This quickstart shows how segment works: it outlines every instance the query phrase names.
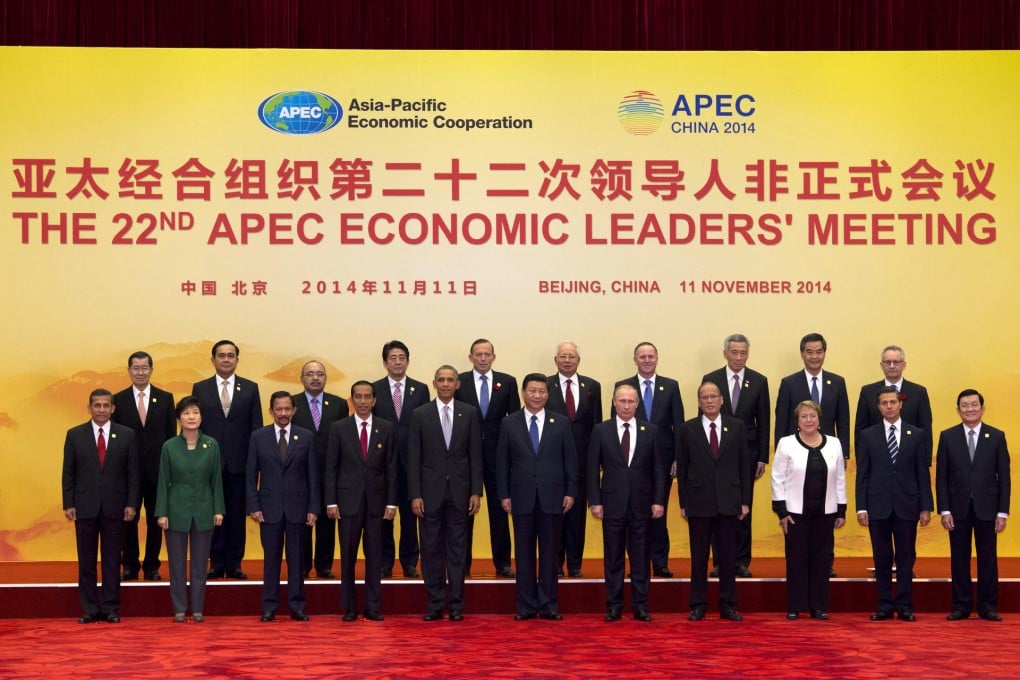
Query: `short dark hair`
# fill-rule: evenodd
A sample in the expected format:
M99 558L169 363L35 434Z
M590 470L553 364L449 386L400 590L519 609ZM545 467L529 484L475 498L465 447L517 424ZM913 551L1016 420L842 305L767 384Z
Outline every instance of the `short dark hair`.
M143 359L147 360L150 370L153 366L153 360L151 356L147 352L141 351L137 351L129 355L127 365L129 369L134 359Z
M899 390L895 386L887 385L880 388L876 396L876 404L880 402L883 394L895 394L899 397Z
M547 377L542 373L530 373L524 376L521 389L523 390L527 388L528 384L532 382L539 382L548 387Z
M373 383L363 379L357 381L352 384L350 394L353 399L355 387L362 385L367 385L371 390L373 398L377 397L376 396L375 387Z
M382 350L382 358L384 362L388 360L388 356L391 351L396 349L403 350L408 360L410 359L410 353L408 347L402 341L394 339L384 344Z
M800 342L800 352L804 351L807 343L812 342L821 342L823 351L827 351L827 344L825 338L819 333L808 333L807 335L803 336Z
M647 345L651 346L657 355L658 353L657 346L656 348L655 344L649 341L643 341L635 345L633 353L635 356L639 347Z
M449 364L444 364L439 366L434 373L434 379L437 378L440 372L445 370L452 371L459 380L459 375L457 369L453 366Z
M89 398L89 405L93 404L93 398L105 396L112 398L112 393L110 390L103 388L96 388L90 393Z
M201 409L201 404L199 399L193 395L187 395L180 399L175 406L175 416L179 419L184 411L191 407L195 407Z
M217 350L220 346L230 344L234 349L236 354L239 358L240 352L239 347L233 341L226 339L222 339L215 343L212 348L211 353L212 357L215 358Z
M289 392L285 390L281 390L272 393L269 400L270 404L270 409L274 408L276 400L282 398L288 398L293 408L295 405L293 395Z
M969 388L960 392L957 398L957 407L959 407L960 399L967 397L974 396L976 395L979 399L980 406L984 406L984 399L982 394L975 389Z
M468 353L472 353L477 345L485 343L489 344L493 352L495 352L494 344L489 340L485 338L478 338L472 342Z

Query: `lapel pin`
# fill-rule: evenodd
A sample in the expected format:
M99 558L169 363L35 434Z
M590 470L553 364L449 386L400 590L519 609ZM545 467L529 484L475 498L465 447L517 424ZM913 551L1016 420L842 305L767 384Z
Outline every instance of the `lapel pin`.
M907 435L910 435L912 431L908 430L906 432Z
M645 431L645 426L639 426L639 428L641 431Z
M117 436L117 434L115 433L111 433L111 439L115 439Z
M549 418L549 422L551 423L555 422L553 418Z
M828 380L827 378L826 383L827 385L831 385L831 380Z
M325 401L323 402L325 406L329 406L330 404L331 403L327 400L323 400Z
M300 438L299 437L298 435L294 435L293 438L294 441L296 441Z

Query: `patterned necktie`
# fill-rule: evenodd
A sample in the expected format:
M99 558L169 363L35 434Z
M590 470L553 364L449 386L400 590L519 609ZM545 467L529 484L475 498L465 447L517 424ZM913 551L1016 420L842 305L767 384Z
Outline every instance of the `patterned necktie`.
M970 429L968 432L968 446L970 461L973 463L975 457L976 447L976 433L974 429Z
M105 462L107 450L106 442L104 436L104 429L100 427L97 442L97 447L99 462L101 467L105 465Z
M311 402L310 410L315 429L318 431L321 423L321 412L318 398L314 398Z
M529 434L534 453L537 455L539 446L539 433L537 423L537 415L531 415L531 419L529 429Z
M443 406L442 429L446 446L449 450L452 434L452 423L450 413L450 406L448 405Z
M490 399L488 383L488 377L483 375L481 378L482 383L479 396L479 405L482 417L484 418L487 414Z
M731 394L731 409L734 414L736 412L741 392L740 378L739 374L736 374L732 377L734 382Z
M220 395L221 406L226 417L229 413L231 402L230 394L228 389L229 381L227 380L223 380Z
M288 445L286 435L286 430L281 428L280 432L280 436L278 444L278 448L279 456L282 463L286 458Z
M891 463L895 464L899 449L899 447L896 438L896 431L895 426L891 425L889 427L889 432L887 441L890 454Z
M141 424L144 426L146 422L147 411L145 404L145 392L139 392L138 397L138 412Z
M820 404L820 394L818 389L817 380L817 376L812 376L812 383L810 393L811 399L815 404Z
M574 421L576 417L576 406L571 386L573 382L569 379L566 379L566 385L565 404L568 418L572 421Z
M399 423L402 409L402 400L401 383L397 381L394 385L392 396L396 419Z
M653 398L652 381L648 379L644 381L644 389L643 398L645 414L647 420L651 421L652 405Z
M719 440L717 434L715 423L710 423L710 433L709 442L711 451L714 458L718 458L719 448Z
M364 461L367 459L368 447L368 442L367 421L362 421L361 425L360 442L361 453Z
M630 453L630 440L629 423L623 423L624 430L620 444L620 452L623 457L625 464L629 465Z

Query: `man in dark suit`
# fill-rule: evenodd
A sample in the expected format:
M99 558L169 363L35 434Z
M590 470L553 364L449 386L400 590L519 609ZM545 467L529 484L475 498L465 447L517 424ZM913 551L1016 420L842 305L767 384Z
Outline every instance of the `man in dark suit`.
M332 424L348 416L349 409L346 399L324 391L327 383L327 372L323 363L313 360L305 363L301 370L301 380L304 391L294 394L295 410L292 420L294 425L312 431L315 435L315 448L317 455L320 484L324 486L326 482L325 470L327 445ZM336 520L326 515L326 507L320 507L314 527L303 525L304 536L302 557L303 575L307 580L313 565L318 578L329 579L337 578L332 571L336 541ZM325 487L320 497L325 498ZM313 552L313 534L314 538L314 557Z
M326 509L331 518L340 520L341 554L341 607L344 611L343 620L349 623L358 620L355 590L355 569L359 546L364 538L365 572L365 598L364 619L381 622L381 542L383 519L393 519L397 508L397 469L394 447L394 426L390 422L372 415L376 400L373 384L360 379L351 386L351 398L356 414L334 424L330 432L326 458Z
M739 419L744 424L750 456L752 479L756 481L763 476L769 456L769 437L771 430L771 407L767 377L745 366L749 353L749 341L745 335L733 334L724 339L723 355L726 362L725 366L704 376L701 382L712 382L718 386L723 398L722 414ZM746 517L740 521L737 528L736 573L738 577L748 578L752 576L749 567L751 559L753 498L755 486L752 482L750 509ZM718 549L713 535L713 553L716 562L713 577L718 575Z
M604 570L607 599L605 621L620 620L623 604L625 554L631 558L631 603L634 620L652 621L648 612L649 564L647 557L647 529L650 519L663 516L665 503L665 467L661 461L662 451L658 444L653 423L638 423L634 416L639 402L636 388L624 384L615 389L613 400L614 418L596 426L592 435L587 461L589 500L593 517L602 521L604 553Z
M706 610L708 562L711 534L717 537L719 569L719 599L720 617L734 621L743 620L736 610L735 563L736 525L749 511L752 478L749 451L744 427L740 420L722 414L722 395L717 385L706 381L698 389L699 408L702 415L684 423L678 436L677 473L681 512L689 526L691 562L690 621L703 620Z
M173 395L152 385L150 381L153 365L152 357L147 352L139 351L129 355L128 371L133 386L114 394L112 421L134 429L140 468L140 502L145 507L146 533L144 560L139 561L138 527L140 515L137 507L134 519L123 527L122 569L121 580L137 580L140 569L143 573L145 580L158 581L161 577L159 573L162 535L154 512L162 444L176 434L175 404Z
M810 400L821 405L820 431L824 434L836 437L840 443L844 460L850 460L850 435L849 402L844 378L822 369L828 344L820 333L809 333L800 340L800 350L804 369L782 379L778 393L775 412L775 444L783 437L797 432L796 406L803 401ZM830 563L834 560L834 553L830 558L829 577L837 576Z
M658 359L657 347L650 342L641 342L634 349L634 362L637 367L637 375L617 382L616 387L626 384L638 389L639 403L636 413L637 421L650 422L656 425L656 432L663 455L664 472L666 476L665 497L669 499L674 475L676 433L684 422L684 409L678 382L656 374ZM649 548L653 575L668 578L674 576L668 565L670 547L666 513L662 517L651 520L649 530Z
M936 459L936 487L938 508L943 527L949 531L953 598L952 609L946 619L953 621L968 618L972 609L972 590L970 570L972 536L977 558L977 612L981 618L993 621L1002 620L997 611L998 592L997 535L1005 529L1008 516L1011 484L1009 455L1004 432L982 422L985 407L983 397L977 390L967 389L958 394L957 409L963 423L943 431L940 436Z
M565 415L546 409L549 393L546 377L538 372L524 377L522 391L525 408L504 418L497 449L497 486L502 509L513 517L516 572L516 621L538 617L550 620L562 620L557 600L559 557L564 514L573 506L577 494L579 471L571 424ZM536 542L538 550L536 575Z
M429 387L424 383L406 376L410 353L406 345L399 340L392 340L383 345L382 356L387 375L373 384L376 396L373 414L395 425L395 452L397 463L398 507L400 522L399 558L404 578L418 578L417 564L420 554L417 518L411 509L407 486L407 447L411 416L414 410L430 401ZM398 550L394 540L394 518L387 518L382 523L382 578L390 578Z
M868 527L874 556L875 574L879 595L878 607L870 620L877 621L891 619L895 611L901 620L914 621L912 594L912 575L916 554L915 548L918 522L926 527L934 510L930 477L924 454L924 448L928 438L924 430L902 419L900 393L896 385L879 388L876 401L883 420L860 433L857 440L856 506L859 524ZM897 574L897 595L892 596L892 569L894 554Z
M305 533L302 527L314 525L322 502L314 432L291 424L294 411L294 399L287 391L277 391L270 396L270 410L274 423L256 431L251 436L247 461L247 513L259 526L264 555L264 579L261 622L273 621L279 601L281 558L285 549L288 571L288 603L291 620L308 621L302 564Z
M218 440L223 468L222 481L226 514L222 525L214 529L210 558L209 580L226 576L239 579L248 578L241 568L245 547L245 511L246 489L245 474L251 434L263 426L262 409L258 385L235 374L240 350L231 340L220 340L212 347L212 363L217 375L193 384L192 394L199 399L202 418L202 432Z
M564 518L563 537L558 561L559 575L563 575L564 560L567 574L578 579L581 574L585 540L587 493L587 456L593 428L602 420L602 400L600 383L592 378L577 373L581 357L577 345L572 342L563 342L558 346L554 358L558 371L547 378L549 397L548 407L551 411L566 414L571 423L577 454L579 469L578 495L573 506Z
M417 408L412 415L408 441L408 487L413 511L420 520L422 569L428 597L428 609L423 619L428 622L442 619L445 604L451 621L462 621L468 521L479 509L483 483L482 449L479 420L473 407L453 398L460 384L456 369L444 364L436 371L433 384L437 395L436 400Z
M114 409L112 395L107 389L95 389L89 396L90 421L68 430L65 438L62 473L62 504L66 518L75 522L78 562L78 592L83 611L79 624L101 621L120 623L118 612L120 597L119 561L124 523L134 519L139 502L140 473L134 432L131 428L110 422ZM96 564L101 542L102 600L98 598Z
M468 357L475 369L459 374L460 386L456 393L456 399L474 407L480 422L484 467L484 480L492 557L497 576L513 579L514 573L510 566L511 550L509 522L507 514L502 510L497 493L497 475L496 452L502 422L505 416L520 409L520 403L516 378L507 374L491 371L496 357L493 344L488 339L477 339L472 343ZM472 541L474 516L468 520L468 539L465 573L469 575L472 559Z
M859 446L860 435L863 430L881 422L883 417L876 405L880 389L886 386L893 386L897 388L902 405L901 417L905 422L913 424L922 430L927 439L922 450L927 467L931 467L932 457L933 418L928 393L924 386L906 380L902 375L906 366L905 353L901 347L890 345L882 350L880 365L884 375L884 380L862 386L858 400L855 421L855 447Z

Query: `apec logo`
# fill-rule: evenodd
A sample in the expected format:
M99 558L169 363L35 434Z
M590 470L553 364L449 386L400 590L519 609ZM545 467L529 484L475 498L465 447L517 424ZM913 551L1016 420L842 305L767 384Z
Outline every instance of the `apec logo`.
M312 91L285 91L270 96L261 103L258 110L259 119L268 128L284 134L307 135L323 132L335 126L343 118L343 109L337 100L324 93Z

